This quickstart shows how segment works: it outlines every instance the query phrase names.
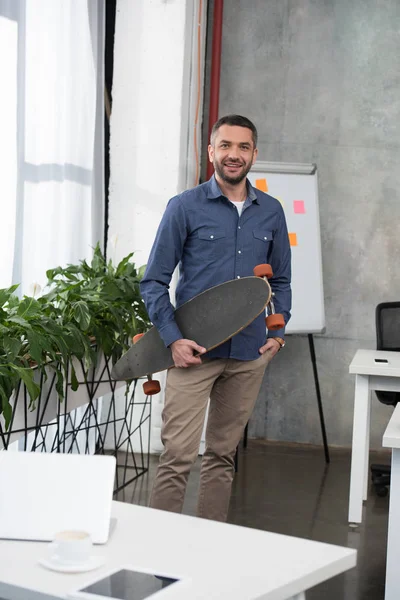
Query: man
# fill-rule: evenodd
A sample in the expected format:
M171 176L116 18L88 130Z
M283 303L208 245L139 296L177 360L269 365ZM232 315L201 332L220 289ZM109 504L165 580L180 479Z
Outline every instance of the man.
M268 361L284 346L284 330L267 333L263 314L236 336L208 353L193 340L184 339L174 319L174 310L170 302L168 289L174 269L179 263L180 273L176 291L176 305L180 305L208 288L232 279L253 275L253 267L261 263L270 263L275 274L270 281L276 309L288 322L291 308L291 255L285 218L280 202L252 187L246 177L257 156L257 130L251 121L239 115L229 115L220 119L213 127L208 152L216 173L210 180L171 199L160 224L141 286L141 292L151 318L166 346L171 347L175 368L168 370L161 435L164 446L150 501L152 507L177 512L181 511L190 469L198 454L208 399L210 403L206 435L206 448L202 460L197 514L201 517L226 521L234 472L235 451L254 406Z

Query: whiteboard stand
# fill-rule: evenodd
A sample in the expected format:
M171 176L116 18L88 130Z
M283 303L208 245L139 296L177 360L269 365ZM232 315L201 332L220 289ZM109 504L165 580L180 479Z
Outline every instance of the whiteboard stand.
M326 464L330 462L316 358L313 333L323 333L325 329L325 321L320 226L319 215L317 166L312 163L286 163L257 161L248 174L248 178L252 185L278 200L283 207L292 248L292 290L293 296L292 317L286 328L286 334L307 334L312 364ZM243 446L247 447L247 426L245 427Z
M330 462L330 457L328 444L327 439L322 401L319 383L318 373L315 350L313 334L309 332L308 337L310 352L313 368L314 381L316 390L317 399L319 414L321 428L321 432L324 446L325 460L328 465Z
M324 446L325 460L328 465L330 462L330 456L327 438L324 415L318 373L315 350L313 334L309 332L308 337L310 353L313 369L313 373L316 392L322 437ZM246 448L248 440L248 424L247 424L244 431L243 442L243 447ZM235 472L238 472L238 451L236 451L235 458Z

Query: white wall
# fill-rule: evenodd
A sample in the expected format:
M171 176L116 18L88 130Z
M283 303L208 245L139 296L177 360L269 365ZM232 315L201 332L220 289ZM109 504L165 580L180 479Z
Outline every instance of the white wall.
M141 265L146 263L159 222L168 200L184 189L196 185L196 154L194 146L194 130L200 140L200 123L195 114L201 115L202 98L206 13L206 0L118 0L117 5L114 54L113 103L111 122L110 151L111 173L110 178L108 256L118 261L133 250L135 264ZM155 426L153 450L160 447L158 427L163 394L153 397L153 422ZM198 27L200 27L200 49L198 45Z
M146 262L159 221L168 199L186 187L188 174L193 171L193 162L188 151L189 134L194 128L193 108L197 98L195 85L191 85L191 80L197 81L193 70L196 66L192 50L194 41L193 21L197 16L198 2L191 0L172 1L154 0L118 0L117 7L114 58L113 107L111 119L111 140L110 144L111 162L109 222L109 239L111 243L118 237L115 255L117 259L131 251L135 251L135 260L141 264Z

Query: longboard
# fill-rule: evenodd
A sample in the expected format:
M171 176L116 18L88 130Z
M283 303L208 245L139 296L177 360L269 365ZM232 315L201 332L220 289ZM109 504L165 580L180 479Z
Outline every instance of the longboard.
M271 298L271 288L266 278L252 276L232 280L208 289L182 305L174 313L176 322L184 338L192 340L209 350L215 348L239 333L264 311ZM117 361L112 370L111 377L116 380L131 380L164 370L174 366L171 350L165 346L156 328L153 327L140 339Z

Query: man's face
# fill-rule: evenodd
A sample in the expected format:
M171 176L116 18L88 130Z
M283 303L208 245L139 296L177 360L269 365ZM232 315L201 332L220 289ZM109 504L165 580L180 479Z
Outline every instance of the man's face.
M257 156L257 150L254 146L251 130L247 128L238 126L222 125L217 132L213 144L208 146L209 159L213 164L218 179L232 185L240 183L247 175L255 161Z

